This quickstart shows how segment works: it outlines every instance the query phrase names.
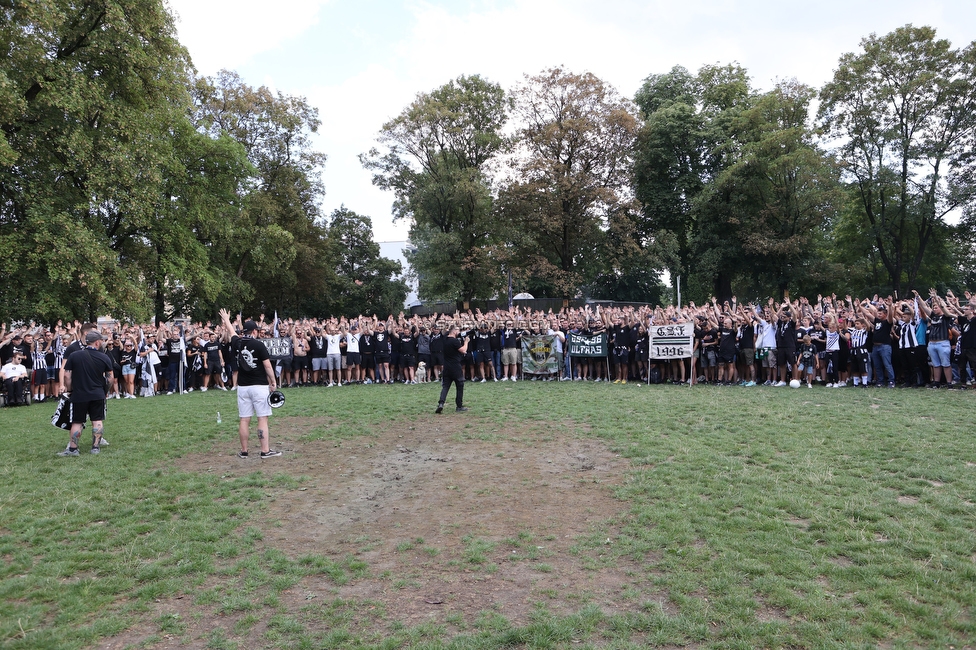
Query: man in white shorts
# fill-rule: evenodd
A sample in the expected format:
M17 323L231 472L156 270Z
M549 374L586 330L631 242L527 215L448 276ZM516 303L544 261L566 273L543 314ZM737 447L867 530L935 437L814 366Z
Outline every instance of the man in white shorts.
M268 422L271 410L268 400L270 392L276 390L276 379L267 349L262 342L252 337L258 326L253 320L244 321L242 338L232 334L234 330L227 309L220 309L220 315L226 332L231 336L230 341L238 362L238 384L237 395L239 414L239 433L241 448L237 456L244 459L248 457L249 424L252 417L257 416L257 429L261 450L259 457L263 459L282 455L280 451L271 449Z

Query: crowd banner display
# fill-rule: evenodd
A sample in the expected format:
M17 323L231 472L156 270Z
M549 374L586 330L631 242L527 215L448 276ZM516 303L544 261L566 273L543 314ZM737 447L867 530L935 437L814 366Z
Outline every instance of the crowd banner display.
M292 356L292 339L289 337L278 337L267 339L260 339L265 345L272 361L276 362Z
M552 375L559 373L559 359L554 346L555 336L549 335L527 336L523 335L521 339L522 351L522 374L543 375Z
M690 358L692 355L693 345L694 327L692 323L655 326L651 326L648 331L649 335L649 359L659 359L664 360Z
M607 357L609 352L608 347L608 338L606 332L591 336L587 336L570 332L568 341L569 343L569 354L573 357Z

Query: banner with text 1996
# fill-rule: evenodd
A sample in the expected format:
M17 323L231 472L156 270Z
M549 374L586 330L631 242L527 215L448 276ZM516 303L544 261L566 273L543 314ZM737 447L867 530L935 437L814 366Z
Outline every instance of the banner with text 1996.
M654 359L671 359L688 358L692 356L694 328L692 323L684 323L671 325L653 326L649 327L649 358Z

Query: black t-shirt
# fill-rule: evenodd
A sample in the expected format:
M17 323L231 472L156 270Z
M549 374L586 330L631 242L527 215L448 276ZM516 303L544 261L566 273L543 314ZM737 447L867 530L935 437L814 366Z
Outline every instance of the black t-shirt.
M884 344L891 345L892 341L891 334L892 327L890 322L886 319L880 319L880 318L874 321L873 336L873 344Z
M703 330L701 334L702 348L704 350L710 350L717 353L718 331L710 328L706 330Z
M501 344L502 336L501 331L497 329L490 331L490 350L494 352L502 350L502 342Z
M961 348L966 349L976 348L976 327L973 326L976 319L968 319L964 316L960 316L958 321L961 337Z
M86 348L68 358L65 362L64 369L71 372L71 403L81 403L102 400L106 399L105 384L105 373L112 371L114 364L108 356L97 350Z
M436 332L431 335L429 347L432 354L440 354L444 352L444 347L445 337L441 332Z
M486 329L481 329L475 334L476 350L479 352L489 352L491 349L491 333Z
M238 385L245 386L268 385L268 377L263 362L271 359L264 342L248 337L242 337L233 336L231 341L236 354L238 365Z
M215 366L220 364L220 351L221 347L219 341L210 341L204 345L208 365Z
M367 333L363 333L360 339L359 346L361 355L373 355L375 347L374 342L374 335Z
M386 331L375 331L374 338L374 353L376 357L389 357L391 353L390 337Z
M777 348L789 351L795 351L796 347L796 329L795 322L791 320L781 321L776 322L776 340Z
M136 366L136 354L134 350L120 350L120 356L118 359L120 365L125 366L127 365L132 366Z
M619 326L615 325L610 328L609 332L612 339L613 347L616 349L630 349L632 345L629 326Z
M34 361L31 347L32 346L25 341L23 341L18 345L14 347L19 350L23 357L21 362L29 372L33 369L33 365Z
M747 350L751 350L755 348L755 326L750 322L749 324L742 326L741 331L740 338L738 342L739 349Z
M445 373L452 373L458 376L462 376L462 371L461 362L464 355L459 351L464 344L462 338L446 337L444 342L445 368Z
M719 341L719 353L725 358L731 359L734 355L736 351L736 332L733 330L723 328L718 329Z
M927 334L929 342L937 342L949 340L949 328L954 322L953 317L947 315L937 316L934 313L929 316Z
M327 344L325 338L320 334L316 334L309 339L310 358L325 358L327 355Z
M407 356L416 356L417 352L417 340L410 333L402 332L398 336L401 354Z
M506 329L502 332L503 342L503 347L507 349L515 349L520 347L520 342L522 333L520 330L510 329Z

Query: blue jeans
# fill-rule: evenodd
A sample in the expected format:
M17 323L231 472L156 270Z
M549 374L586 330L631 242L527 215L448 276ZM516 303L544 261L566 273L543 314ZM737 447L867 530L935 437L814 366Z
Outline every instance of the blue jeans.
M895 382L895 378L892 363L892 347L888 344L881 344L875 343L873 349L871 357L871 365L873 372L874 381L879 384L883 383L885 375L889 383ZM882 367L884 371L884 376L882 373Z

